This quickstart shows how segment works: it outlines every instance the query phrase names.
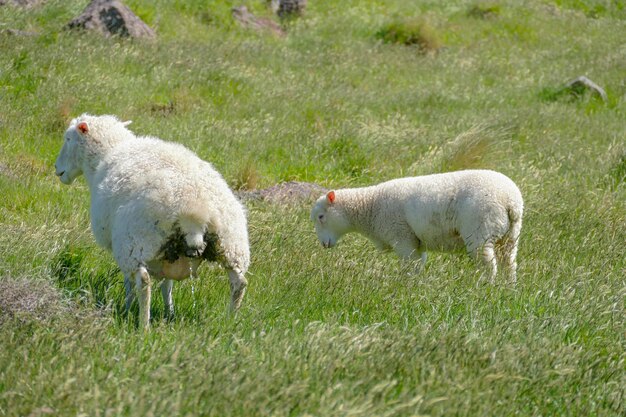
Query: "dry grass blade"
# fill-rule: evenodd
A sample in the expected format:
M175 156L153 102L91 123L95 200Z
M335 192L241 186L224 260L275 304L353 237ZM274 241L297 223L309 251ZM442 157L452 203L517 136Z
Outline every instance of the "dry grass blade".
M507 146L510 142L510 133L507 129L476 125L458 135L456 138L441 145L434 147L422 157L418 163L414 164L412 168L420 167L420 173L448 172L466 169L493 168L498 166L500 161L505 158Z
M0 293L3 295L0 298L0 323L13 318L17 318L21 320L38 320L42 321L61 314L67 310L67 306L63 302L61 295L58 289L45 280L23 279L3 278L0 282Z

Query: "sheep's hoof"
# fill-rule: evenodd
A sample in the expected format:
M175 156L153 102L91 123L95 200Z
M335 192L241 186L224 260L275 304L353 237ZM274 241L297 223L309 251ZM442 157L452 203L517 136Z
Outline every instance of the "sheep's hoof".
M188 248L185 253L186 256L190 258L194 258L201 257L203 253L204 249L194 248Z

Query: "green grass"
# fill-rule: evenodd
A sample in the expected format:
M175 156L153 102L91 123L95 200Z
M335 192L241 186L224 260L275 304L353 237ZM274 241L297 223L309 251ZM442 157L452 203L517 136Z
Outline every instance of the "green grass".
M37 32L25 38L0 33L0 298L0 415L258 415L299 416L526 415L617 416L626 413L626 183L626 95L625 6L623 1L384 1L380 0L310 1L305 16L289 24L287 37L279 38L239 28L230 17L230 7L243 3L258 16L271 17L263 2L181 1L127 1L129 6L159 32L153 43L67 32L63 28L88 2L52 0L30 10L0 5L0 28ZM53 166L68 120L82 112L115 114L132 122L132 130L182 143L213 163L233 187L265 187L287 180L312 181L328 187L362 186L396 177L467 168L492 168L507 174L520 186L526 202L517 285L484 283L474 263L462 255L432 253L421 276L406 274L393 254L379 253L362 236L348 235L335 250L324 250L316 240L306 205L282 207L253 201L248 206L252 259L249 291L237 317L227 314L229 295L225 271L205 265L198 279L175 284L176 320L166 322L160 297L153 297L153 331L144 335L136 329L136 312L125 314L122 278L111 256L96 246L89 228L89 195L84 179L67 188L56 179ZM381 31L403 22L428 22L441 47L436 54L424 54L414 47L380 40ZM607 91L607 103L590 96L558 96L565 82L584 74ZM24 297L25 285L42 294L39 304Z

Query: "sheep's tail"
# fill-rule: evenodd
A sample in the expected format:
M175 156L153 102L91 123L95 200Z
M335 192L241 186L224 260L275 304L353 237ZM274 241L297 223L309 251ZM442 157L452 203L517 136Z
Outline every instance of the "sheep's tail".
M198 204L200 200L196 200L194 204L190 204L183 208L183 209L178 217L178 221L181 231L185 238L187 245L191 248L204 248L204 236L208 228L213 228L210 222L210 218L216 216L210 216L210 209L202 204Z

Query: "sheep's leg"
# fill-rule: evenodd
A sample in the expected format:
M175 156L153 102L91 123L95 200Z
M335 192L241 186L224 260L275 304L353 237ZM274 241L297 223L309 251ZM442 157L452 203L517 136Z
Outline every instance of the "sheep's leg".
M139 315L140 325L144 330L148 330L150 325L150 313L151 291L151 283L150 276L144 266L140 266L135 275L135 284L137 291L139 294Z
M237 310L240 306L244 296L247 284L247 280L245 279L244 274L237 269L229 269L228 272L230 284L231 292L231 301L230 308L233 312Z
M164 303L165 309L165 314L166 318L171 319L174 317L174 307L172 295L173 281L174 280L166 279L161 283L161 291Z
M125 293L125 304L126 312L129 312L133 302L135 301L135 295L134 282L130 275L125 274L124 279Z

